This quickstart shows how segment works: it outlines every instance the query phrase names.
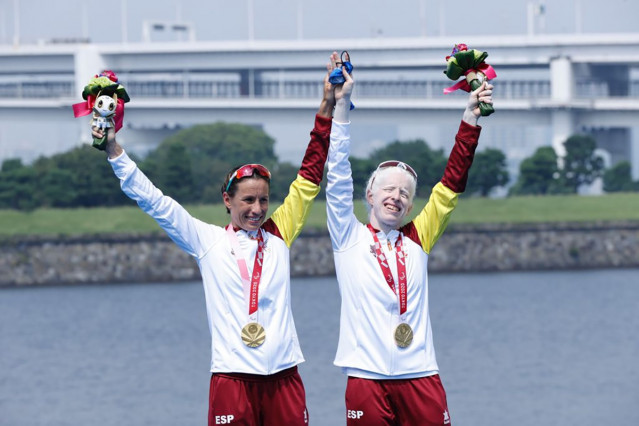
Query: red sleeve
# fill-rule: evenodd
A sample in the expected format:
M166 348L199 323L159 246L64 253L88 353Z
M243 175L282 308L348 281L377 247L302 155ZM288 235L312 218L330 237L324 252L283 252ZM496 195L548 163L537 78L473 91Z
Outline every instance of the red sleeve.
M449 157L441 183L456 193L462 193L465 189L468 177L468 172L472 164L479 137L481 130L481 126L474 126L462 121L455 139L455 143Z
M329 147L332 119L322 116L316 115L314 128L311 132L311 139L309 143L298 174L317 185L321 182L323 175Z

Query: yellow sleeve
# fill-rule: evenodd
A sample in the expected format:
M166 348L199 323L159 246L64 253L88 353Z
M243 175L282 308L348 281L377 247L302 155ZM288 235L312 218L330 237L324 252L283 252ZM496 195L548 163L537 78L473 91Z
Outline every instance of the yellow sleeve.
M458 194L439 182L434 187L427 203L421 212L413 221L423 249L426 253L430 253L432 248L447 227L452 212L456 206L458 201Z
M306 222L312 205L315 198L320 191L320 187L304 177L297 175L296 180L289 186L289 192L282 205L273 213L271 217L278 229L282 238L289 248L293 241L298 237Z

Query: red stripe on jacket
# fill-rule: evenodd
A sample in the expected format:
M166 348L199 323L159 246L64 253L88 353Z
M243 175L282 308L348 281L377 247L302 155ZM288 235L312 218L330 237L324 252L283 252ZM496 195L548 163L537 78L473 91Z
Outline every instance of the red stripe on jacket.
M327 158L330 141L330 136L332 119L318 115L315 116L315 125L310 134L311 138L309 143L300 169L298 173L301 176L319 186L323 176L325 163Z
M265 230L266 232L270 233L283 240L283 237L280 232L279 229L275 223L271 218L269 218L262 224L261 228Z
M415 226L413 221L410 221L410 222L406 224L399 228L399 232L400 232L407 238L411 240L417 244L421 246L422 245L419 237L417 229Z
M468 173L473 161L476 147L477 147L479 135L481 131L481 126L474 126L462 121L455 139L455 143L449 157L443 177L441 181L444 185L458 194L464 192L467 183Z

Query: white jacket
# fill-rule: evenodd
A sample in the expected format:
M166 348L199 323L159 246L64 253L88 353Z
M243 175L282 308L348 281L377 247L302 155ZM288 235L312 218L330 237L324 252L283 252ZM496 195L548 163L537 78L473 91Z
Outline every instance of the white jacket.
M458 194L440 182L434 187L428 203L414 220L387 235L378 230L377 235L397 283L397 271L394 246L400 231L403 235L404 250L407 255L406 267L407 279L407 311L403 320L411 326L414 336L412 343L406 348L397 347L394 340L395 327L400 323L398 297L387 285L372 247L374 240L368 228L357 220L353 212L353 185L349 160L350 143L349 124L333 122L328 160L327 188L326 192L328 225L333 247L336 272L342 299L338 348L334 363L350 376L374 379L390 379L422 377L438 373L428 307L428 276L427 271L428 253L444 230L457 201ZM456 142L471 147L473 154L480 128L462 122ZM461 164L467 170L470 164Z
M239 269L225 228L203 222L193 217L178 203L160 191L125 153L109 161L126 195L135 200L143 211L153 217L175 243L183 250L195 258L201 273L204 287L208 320L211 337L211 372L242 373L269 375L296 365L304 361L298 340L291 309L289 247L302 230L315 197L319 192L327 152L331 120L316 115L315 127L297 178L290 186L288 195L282 204L261 227L264 232L265 247L261 282L259 288L257 321L265 328L266 340L260 347L248 348L241 339L241 330L249 322L248 309ZM243 229L235 232L247 263L249 275L252 275L253 263L258 243Z

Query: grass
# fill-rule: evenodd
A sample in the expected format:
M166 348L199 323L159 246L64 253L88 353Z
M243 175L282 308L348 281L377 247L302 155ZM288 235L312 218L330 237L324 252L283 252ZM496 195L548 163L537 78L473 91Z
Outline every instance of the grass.
M606 221L639 220L639 193L618 193L599 196L538 196L516 197L500 199L462 198L452 218L452 223L524 223L557 222Z
M575 196L516 197L501 199L461 198L450 223L527 223L550 222L602 221L639 220L639 193L626 193L597 196ZM35 235L72 235L114 233L144 233L161 232L156 223L133 205L128 207L77 209L38 209L31 212L22 212L11 210L0 210L0 236ZM222 204L185 206L191 214L204 221L220 225L228 224L229 218ZM317 200L307 223L307 228L321 230L326 229L325 202ZM361 220L366 221L366 209L359 201L356 205L356 214ZM416 200L413 215L418 213L426 200ZM271 212L278 206L271 204Z

